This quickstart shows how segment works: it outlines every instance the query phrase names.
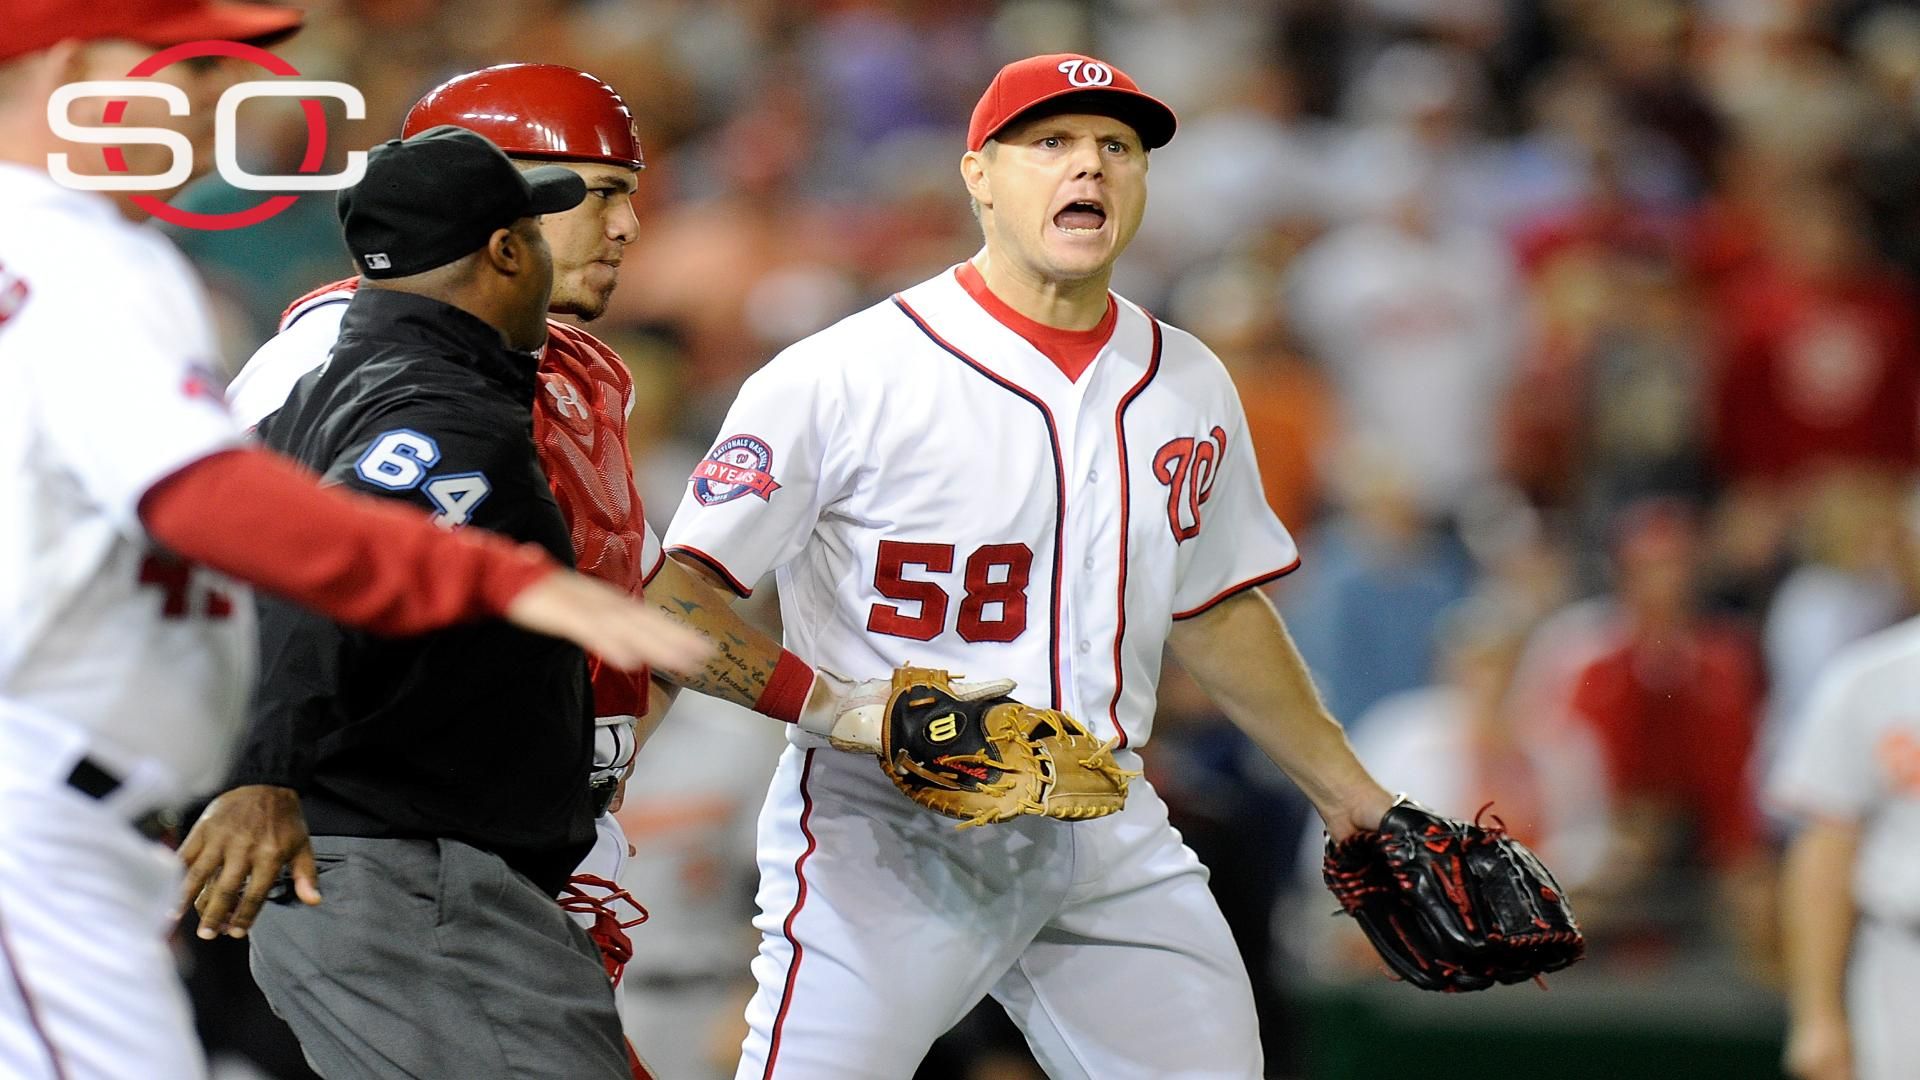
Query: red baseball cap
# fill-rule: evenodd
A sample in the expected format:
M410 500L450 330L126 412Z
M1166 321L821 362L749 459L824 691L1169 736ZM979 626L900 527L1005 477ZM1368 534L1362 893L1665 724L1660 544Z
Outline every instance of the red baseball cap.
M1035 56L1008 64L998 72L973 110L968 135L968 149L976 151L1007 126L1046 105L1046 113L1081 112L1110 116L1130 124L1140 136L1146 149L1155 149L1169 142L1176 128L1176 116L1166 104L1140 90L1132 79L1110 64L1079 54L1064 53Z
M66 40L124 39L158 48L200 40L217 40L267 44L291 34L300 27L305 13L297 9L266 4L212 0L5 0L5 15L0 20L0 62L43 50Z

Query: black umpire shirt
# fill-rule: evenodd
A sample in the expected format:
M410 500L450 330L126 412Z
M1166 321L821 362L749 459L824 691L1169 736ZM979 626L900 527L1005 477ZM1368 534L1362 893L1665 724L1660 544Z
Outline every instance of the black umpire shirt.
M250 726L229 786L266 782L299 790L312 834L456 839L493 852L549 893L558 891L594 839L589 790L593 718L585 655L571 644L490 619L403 639L350 629L300 607L260 598L261 673ZM450 526L479 527L540 545L566 566L574 563L569 534L537 458L531 432L537 356L506 347L499 331L465 311L423 296L371 287L357 291L328 364L299 381L285 405L259 425L266 444L322 473L326 482L420 506Z

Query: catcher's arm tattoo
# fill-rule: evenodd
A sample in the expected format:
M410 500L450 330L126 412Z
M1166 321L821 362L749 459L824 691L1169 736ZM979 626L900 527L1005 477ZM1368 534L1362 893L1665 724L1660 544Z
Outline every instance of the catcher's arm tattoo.
M1259 589L1246 589L1200 615L1176 622L1168 640L1172 653L1235 725L1247 734L1308 795L1337 841L1356 831L1375 828L1393 799L1356 758L1340 725L1327 710L1278 612Z
M779 642L748 624L731 606L732 594L707 577L703 569L669 557L646 588L645 597L667 616L705 635L716 648L706 663L684 675L662 672L657 679L674 686L698 692L752 708L767 689L783 650Z

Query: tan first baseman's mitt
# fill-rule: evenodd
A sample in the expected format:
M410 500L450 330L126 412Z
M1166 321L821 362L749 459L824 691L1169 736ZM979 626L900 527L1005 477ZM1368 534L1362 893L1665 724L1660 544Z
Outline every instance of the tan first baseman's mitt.
M1004 695L1004 682L962 691L944 670L902 666L894 671L881 729L880 765L895 785L915 803L963 822L960 827L998 823L1029 813L1073 821L1115 813L1124 806L1129 779L1140 774L1117 767L1111 753L1118 740L1098 741L1077 721L1062 712L1026 706Z

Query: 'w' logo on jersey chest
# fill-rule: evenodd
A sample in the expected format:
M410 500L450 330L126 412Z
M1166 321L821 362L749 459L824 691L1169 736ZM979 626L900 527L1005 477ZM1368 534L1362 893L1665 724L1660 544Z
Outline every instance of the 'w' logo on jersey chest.
M1154 476L1169 488L1167 510L1170 527L1178 543L1199 535L1201 527L1202 506L1208 501L1219 463L1225 457L1227 436L1222 427L1215 425L1207 438L1181 437L1170 440L1155 453Z

